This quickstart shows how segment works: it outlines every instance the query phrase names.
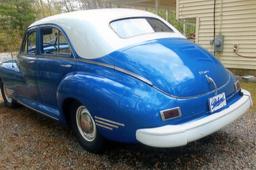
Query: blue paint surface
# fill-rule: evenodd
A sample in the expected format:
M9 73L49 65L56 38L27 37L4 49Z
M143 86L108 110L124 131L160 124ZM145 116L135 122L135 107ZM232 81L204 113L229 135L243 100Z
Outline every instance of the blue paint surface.
M30 107L45 113L51 117L58 120L62 123L66 123L66 119L62 111L64 100L72 98L78 100L88 108L92 115L119 122L126 126L111 130L97 127L100 133L105 137L111 140L133 143L136 142L135 135L136 130L140 128L149 128L172 124L178 124L202 118L215 113L210 113L208 103L209 98L215 96L216 92L213 85L208 82L205 75L209 76L215 81L218 88L217 94L225 93L227 100L227 105L224 109L228 107L235 102L241 97L240 93L236 92L234 85L235 80L234 76L225 69L221 63L205 50L198 46L184 39L165 38L146 42L125 48L94 60L94 61L115 66L124 69L141 76L152 82L154 86L150 86L142 81L114 69L84 62L75 53L71 56L66 58L55 56L47 57L40 54L40 50L36 56L25 56L20 54L16 60L6 62L1 64L0 69L0 75L2 82L14 91L13 98ZM176 107L180 107L182 114L179 118L166 121L162 121L160 114L160 110L170 109ZM68 64L72 66L69 68L61 67ZM32 60L34 64L30 64Z

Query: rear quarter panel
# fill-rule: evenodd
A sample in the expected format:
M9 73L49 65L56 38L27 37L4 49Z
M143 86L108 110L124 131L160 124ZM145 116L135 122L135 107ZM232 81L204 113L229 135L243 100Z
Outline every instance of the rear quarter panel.
M100 117L124 124L124 126L119 126L119 128L113 128L113 130L109 130L104 128L98 127L101 134L105 137L111 140L115 140L125 142L136 142L135 136L135 132L138 128L153 127L164 125L160 117L159 110L170 107L170 105L175 105L175 100L171 100L167 97L152 88L148 85L136 79L109 68L105 68L88 64L79 61L77 68L79 71L67 75L60 84L57 92L58 104L61 109L63 101L68 98L75 98L85 105L91 113L93 117ZM65 121L64 116L61 121Z

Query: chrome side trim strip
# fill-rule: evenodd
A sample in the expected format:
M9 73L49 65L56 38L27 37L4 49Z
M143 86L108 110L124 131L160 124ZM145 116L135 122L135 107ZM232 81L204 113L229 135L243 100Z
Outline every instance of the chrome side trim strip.
M142 81L147 84L151 86L153 86L153 83L147 79L143 77L131 72L116 66L103 63L90 60L86 59L79 59L79 61L84 62L89 64L93 64L96 65L101 66L115 70L125 74L130 75L130 76Z
M100 124L96 123L96 125L101 127L104 128L109 129L107 130L112 130L114 129L107 126Z
M168 93L162 90L155 86L153 86L153 88L161 92L161 93L165 93L164 94L173 98L179 99L183 100L181 99L192 99L206 95L208 95L216 91L216 90L218 91L224 87L229 83L231 78L230 73L227 81L227 82L223 84L223 85L219 87L215 90L215 89L205 93L193 96L185 96L187 97L176 96Z
M116 66L103 63L94 61L87 59L81 58L77 60L83 62L90 64L92 64L105 67L108 68L118 71L131 76L137 79L142 81L147 84L153 87L153 88L170 97L178 99L191 99L199 97L210 94L210 93L215 92L219 90L228 84L231 78L231 75L229 74L227 82L225 83L221 86L216 89L213 90L205 93L193 96L185 96L187 97L176 96L168 93L153 85L153 83L149 80L143 77L131 72L121 68L117 67Z
M120 127L109 123L104 122L96 119L95 121L96 123L105 125L111 127L115 128L119 128Z
M15 99L17 102L26 107L30 109L43 115L50 118L58 121L59 119L56 118L52 116L48 115L48 114L33 108L25 104L19 100Z
M112 65L107 64L95 61L89 60L90 59L79 58L78 61L84 62L90 64L92 64L105 67L109 68L114 69L114 66Z
M147 79L143 77L133 73L124 69L118 67L114 67L115 70L126 74L138 79L142 81L151 86L153 86L153 83Z
M115 125L122 126L122 127L126 126L122 123L117 122L100 117L96 116L95 117L96 121L97 119L103 121L114 124Z

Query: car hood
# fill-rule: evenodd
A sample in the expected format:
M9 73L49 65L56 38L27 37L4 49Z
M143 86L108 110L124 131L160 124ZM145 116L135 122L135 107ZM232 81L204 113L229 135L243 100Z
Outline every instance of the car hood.
M117 51L101 59L104 62L134 73L147 79L157 88L164 92L177 97L191 97L207 93L213 91L227 83L230 75L229 74L221 63L211 54L199 46L185 39L166 38L148 42Z

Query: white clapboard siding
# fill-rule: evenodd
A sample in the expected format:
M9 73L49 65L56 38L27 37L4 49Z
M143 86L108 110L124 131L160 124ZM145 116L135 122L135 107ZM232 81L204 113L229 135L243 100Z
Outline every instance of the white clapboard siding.
M218 55L223 64L228 68L247 69L252 69L256 70L256 0L217 0L216 9L216 35L220 34L224 35L224 51ZM197 31L196 42L210 51L213 52L213 48L210 42L213 38L213 8L214 0L177 0L177 18L180 19L193 18L197 18ZM233 51L234 44L239 44L239 54L253 58L245 58L237 56Z

